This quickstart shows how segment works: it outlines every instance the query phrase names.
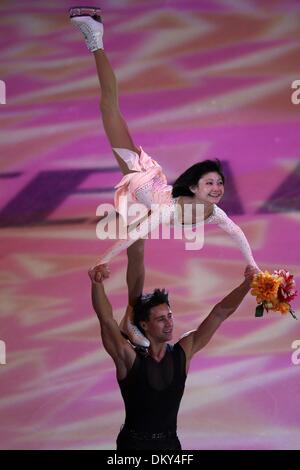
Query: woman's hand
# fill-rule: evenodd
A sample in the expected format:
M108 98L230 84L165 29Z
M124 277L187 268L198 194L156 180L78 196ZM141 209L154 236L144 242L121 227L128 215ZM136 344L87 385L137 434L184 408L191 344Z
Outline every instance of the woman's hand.
M102 283L104 279L105 279L109 278L110 274L110 272L109 268L107 264L99 264L101 265L97 265L89 270L88 273L90 278L92 282L97 283Z
M260 272L261 271L257 268L253 266L249 265L247 265L244 273L245 279L250 284L252 283L254 276Z

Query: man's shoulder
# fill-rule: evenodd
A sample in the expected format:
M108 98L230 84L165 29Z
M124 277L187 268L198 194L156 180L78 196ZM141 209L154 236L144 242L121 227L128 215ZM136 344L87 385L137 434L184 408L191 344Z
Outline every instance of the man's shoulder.
M168 343L167 346L167 350L174 353L180 352L179 353L183 352L184 354L184 349L180 343L180 338L176 343L172 344Z

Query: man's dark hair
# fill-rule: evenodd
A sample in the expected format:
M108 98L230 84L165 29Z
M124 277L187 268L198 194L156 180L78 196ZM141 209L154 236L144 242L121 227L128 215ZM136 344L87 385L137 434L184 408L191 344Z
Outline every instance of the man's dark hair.
M150 313L151 308L162 304L166 304L170 307L168 296L168 292L164 289L160 289L156 288L152 293L142 294L138 297L136 302L133 308L133 322L138 328L142 330L140 323L142 321L148 321Z
M173 185L172 193L172 197L175 198L181 196L186 196L195 197L194 193L190 189L191 186L196 186L200 178L206 174L211 172L215 172L219 174L224 184L225 180L220 161L216 159L217 160L206 160L195 164L189 168L177 178Z

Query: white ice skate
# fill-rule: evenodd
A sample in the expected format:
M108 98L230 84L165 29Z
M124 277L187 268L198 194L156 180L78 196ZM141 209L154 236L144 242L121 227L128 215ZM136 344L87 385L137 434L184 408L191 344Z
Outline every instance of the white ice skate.
M102 20L100 15L101 11L99 8L93 7L72 7L69 11L70 20L73 24L77 26L83 34L88 48L92 53L99 49L104 49L103 44L103 27Z
M135 326L128 318L126 321L126 317L123 317L119 326L120 329L128 338L134 345L139 346L146 348L150 347L150 343L149 341L142 333L137 326Z

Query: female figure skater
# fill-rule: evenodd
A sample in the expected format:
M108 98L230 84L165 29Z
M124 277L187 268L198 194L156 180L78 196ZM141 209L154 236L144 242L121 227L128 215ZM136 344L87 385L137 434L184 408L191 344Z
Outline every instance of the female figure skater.
M79 28L83 34L88 48L94 55L101 91L101 99L100 106L104 128L123 176L122 181L116 186L115 201L116 210L120 212L120 197L130 195L134 201L142 203L150 210L152 204L164 205L172 209L176 203L182 210L182 222L186 225L187 218L185 212L186 204L190 205L192 217L188 225L197 227L196 212L197 204L202 204L204 208L203 222L210 224L216 224L231 236L245 257L247 264L257 269L249 244L242 230L217 206L224 193L224 177L219 161L206 160L198 163L187 169L175 182L173 188L167 184L166 178L159 164L144 152L142 148L135 145L119 108L116 78L103 47L103 26L99 8L75 7L69 10L71 22ZM147 347L150 343L133 324L130 318L123 318L120 327L128 336L132 342L138 345ZM127 240L119 240L103 255L99 264L108 263L113 257L133 244L135 240L127 236ZM142 220L139 225L139 233L142 238L162 221L154 211L149 211L147 218Z

